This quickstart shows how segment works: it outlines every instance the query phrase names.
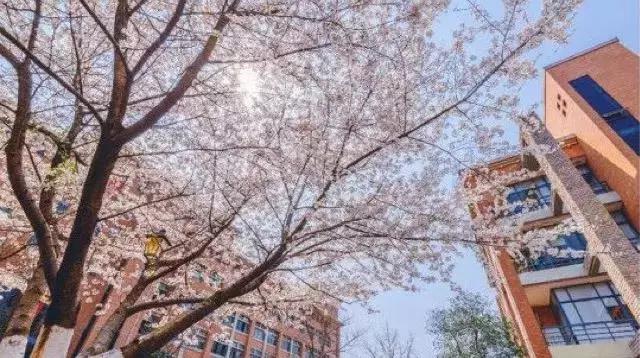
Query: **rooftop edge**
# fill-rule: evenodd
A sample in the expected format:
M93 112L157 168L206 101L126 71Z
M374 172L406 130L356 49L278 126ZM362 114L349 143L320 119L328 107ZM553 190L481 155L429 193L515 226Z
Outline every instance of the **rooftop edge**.
M611 39L584 50L565 58L554 62L548 65L544 66L544 70L548 70L551 68L584 55L599 49L603 47L615 43L619 42L618 36Z

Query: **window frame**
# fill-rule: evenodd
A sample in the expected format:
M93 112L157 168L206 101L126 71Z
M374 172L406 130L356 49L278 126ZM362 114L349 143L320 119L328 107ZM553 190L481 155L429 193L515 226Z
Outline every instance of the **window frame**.
M267 327L265 340L268 345L276 347L278 346L280 334L278 331L268 328ZM271 342L270 337L273 337L273 342Z
M507 215L521 214L526 207L529 211L534 211L551 205L551 184L546 176L538 176L540 177L533 178L509 185L510 190L506 196L506 200L510 207L507 211ZM535 199L530 197L530 193L535 193ZM549 193L545 195L541 189L545 189ZM534 201L536 202L527 203L527 201Z
M252 338L260 342L265 342L266 340L267 331L267 327L262 324L263 323L257 322L256 323L253 331ZM261 337L256 336L261 332Z
M574 79L568 82L572 87L589 105L630 148L634 151L636 155L640 155L640 122L627 110L596 81L592 77L587 74Z
M229 352L229 344L221 341L216 340L213 344L211 349L211 353L214 357L221 358L226 358ZM217 347L219 346L223 347L223 354L219 354L215 352L216 347Z
M610 215L616 224L631 243L637 251L640 251L640 234L630 221L622 209L611 211ZM634 237L629 237L628 233L630 230ZM629 229L626 231L623 227Z
M242 334L248 334L250 329L250 318L245 315L240 314L236 314L235 317L235 322L233 326L235 331ZM244 329L240 329L239 326L246 328Z
M593 337L586 333L586 339L581 336L578 339L578 332L588 332L586 326L616 324L630 324L637 328L637 323L626 305L622 300L621 294L615 287L611 281L602 281L600 282L590 283L556 288L551 291L551 304L554 311L560 316L562 324L564 328L561 332L566 342L575 341L579 344L596 341L615 340L616 337L612 332L610 338L606 336L602 337ZM609 320L601 321L594 321L584 320L583 315L588 312L576 304L585 302L597 302L596 306L604 307L608 314L611 316ZM592 295L588 297L573 297L570 289L579 287L590 287L592 290ZM579 322L571 322L565 309L564 305L569 303L576 316L573 318L578 318ZM609 308L619 308L619 312L624 316L618 318L613 317ZM605 284L611 294L602 294L598 289L598 285ZM558 292L562 292L567 298L561 298ZM614 301L616 305L610 305L606 302Z
M194 344L188 343L187 346L191 348L195 348L196 350L203 351L206 347L208 340L208 336L209 336L208 332L204 329L199 327L196 327L193 334L196 339L197 343L199 344ZM198 340L198 338L202 338L202 341Z
M246 349L245 345L237 341L233 341L229 346L229 350L228 355L229 358L242 358Z
M576 167L582 177L587 183L591 188L596 195L604 193L611 191L606 182L600 181L595 175L591 168L586 164L581 164Z
M264 354L263 353L262 349L256 348L251 348L250 355L249 353L249 358L262 358Z

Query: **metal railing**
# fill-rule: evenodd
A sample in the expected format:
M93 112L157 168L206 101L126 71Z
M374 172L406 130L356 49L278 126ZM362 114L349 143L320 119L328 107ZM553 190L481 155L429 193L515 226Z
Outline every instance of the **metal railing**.
M545 338L548 345L570 345L585 344L603 341L627 340L634 337L638 329L638 323L634 320L617 320L615 321L607 321L565 326L555 326L542 328Z

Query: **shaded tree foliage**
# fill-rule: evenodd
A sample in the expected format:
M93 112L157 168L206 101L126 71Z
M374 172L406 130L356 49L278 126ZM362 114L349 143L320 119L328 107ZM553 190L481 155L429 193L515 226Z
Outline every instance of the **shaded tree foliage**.
M487 300L479 294L468 292L463 292L453 299L449 307L432 311L427 322L427 331L435 336L435 345L439 349L438 357L447 358L451 357L474 358L488 357L499 358L523 357L523 351L513 340L509 323L498 315L491 307Z

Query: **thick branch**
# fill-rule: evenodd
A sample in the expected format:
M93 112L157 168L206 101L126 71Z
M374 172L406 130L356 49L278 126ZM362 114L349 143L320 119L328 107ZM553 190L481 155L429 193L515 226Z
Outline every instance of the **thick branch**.
M154 107L150 111L134 124L126 128L117 136L116 140L120 143L126 143L143 133L154 125L170 110L171 110L190 88L193 82L211 56L223 31L229 22L228 17L223 13L218 19L213 29L212 33L208 38L203 48L191 64L186 69L174 88ZM240 0L235 0L230 6L230 10L234 10Z

